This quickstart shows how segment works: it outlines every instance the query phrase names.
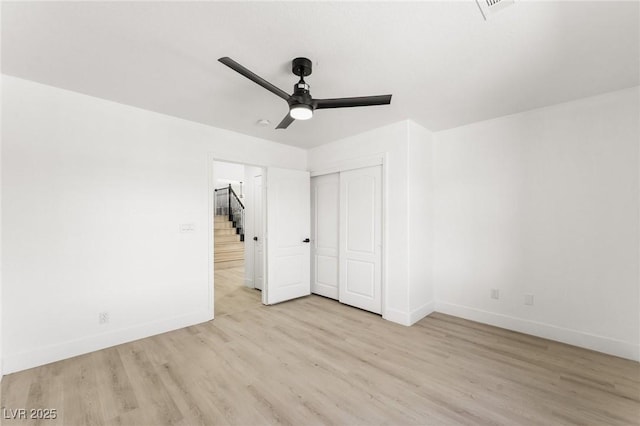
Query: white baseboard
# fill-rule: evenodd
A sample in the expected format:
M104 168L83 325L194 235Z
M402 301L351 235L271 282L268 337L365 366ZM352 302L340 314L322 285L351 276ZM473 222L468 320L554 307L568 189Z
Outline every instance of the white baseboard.
M405 312L389 308L386 309L383 318L389 321L406 326L411 326L434 311L435 303L431 301L410 312Z
M433 312L435 311L435 301L431 301L426 303L420 307L410 312L410 324L412 325L416 323Z
M410 321L410 317L409 313L389 308L386 308L383 315L383 319L402 325L407 326L411 325Z
M465 306L442 302L436 302L435 311L454 316L491 325L576 346L640 362L640 345L566 328L482 310Z
M251 288L255 288L253 281L253 279L249 279L245 278L244 281L244 285L247 287Z
M192 313L151 322L87 337L58 344L42 347L31 351L14 354L5 357L3 361L3 373L7 374L39 366L106 348L182 328L208 321L213 319L208 311L199 311Z

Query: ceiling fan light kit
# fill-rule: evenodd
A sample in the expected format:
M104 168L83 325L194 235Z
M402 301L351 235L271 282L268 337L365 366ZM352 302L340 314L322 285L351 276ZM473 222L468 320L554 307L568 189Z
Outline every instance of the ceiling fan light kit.
M295 104L290 107L290 115L292 119L299 120L307 120L313 117L313 110L310 105L299 104Z
M285 129L295 120L307 120L313 117L313 112L317 109L339 108L365 106L383 105L390 104L392 95L385 95L327 99L313 99L310 93L310 86L304 81L304 77L309 76L312 72L312 63L310 59L299 57L292 60L292 73L301 78L294 86L294 93L290 95L228 57L221 57L219 61L240 74L285 100L289 106L289 112L276 128Z

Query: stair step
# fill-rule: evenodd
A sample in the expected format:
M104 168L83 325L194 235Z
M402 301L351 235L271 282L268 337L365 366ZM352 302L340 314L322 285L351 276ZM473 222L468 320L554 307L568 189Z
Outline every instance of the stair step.
M215 218L215 223L227 222L229 221L229 217L226 215L216 215Z
M244 250L235 250L223 251L217 250L214 256L214 261L222 260L237 259L243 259L244 257Z
M218 222L214 224L214 229L234 229L233 227L233 223L229 221L225 222Z
M215 252L222 251L220 252L236 251L240 251L244 252L244 243L242 242L223 242L221 243L216 243L215 246Z
M244 266L244 260L230 260L232 261L227 261L215 262L215 266L214 266L216 270L232 268Z
M237 232L235 228L219 229L215 228L214 231L215 236L224 235L233 235L237 234Z
M222 251L218 250L215 252L214 259L216 261L220 260L243 259L244 257L244 250L232 250Z
M234 234L230 235L215 235L215 243L217 244L223 242L240 242L240 235L238 234Z
M216 262L234 260L244 260L244 252L242 251L240 252L219 252L215 254L214 262L215 261Z

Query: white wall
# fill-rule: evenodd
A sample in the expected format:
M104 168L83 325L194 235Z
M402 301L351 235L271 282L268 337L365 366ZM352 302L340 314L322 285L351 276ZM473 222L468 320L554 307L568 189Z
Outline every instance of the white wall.
M408 121L390 125L314 148L308 151L309 171L320 171L336 169L350 160L374 156L386 156L383 172L386 182L383 188L383 207L384 211L383 224L383 237L385 241L385 250L383 254L383 277L384 281L383 308L383 318L403 324L410 324L408 262L408 253L409 228L407 220L408 179Z
M5 373L11 372L210 319L209 253L210 247L209 225L212 158L236 162L306 169L306 151L3 75L2 223L4 342ZM195 233L179 233L179 224L195 223ZM98 312L109 311L110 324L98 325Z
M435 270L437 310L633 359L639 360L639 192L639 92L638 87L435 133ZM524 306L524 297L526 293L535 294L534 306ZM500 300L489 298L491 287L500 289Z
M434 295L433 264L434 231L433 226L433 202L434 180L433 166L434 162L433 153L433 134L429 131L410 120L408 127L408 205L407 212L409 255L408 275L409 287L409 307L411 318L410 323L414 323L435 310Z

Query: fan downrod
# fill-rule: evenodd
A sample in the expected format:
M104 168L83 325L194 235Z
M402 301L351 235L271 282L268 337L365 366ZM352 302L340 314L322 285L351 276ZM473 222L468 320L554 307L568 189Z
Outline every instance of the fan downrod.
M292 71L296 76L303 77L309 76L312 72L312 63L310 59L299 57L292 60Z

